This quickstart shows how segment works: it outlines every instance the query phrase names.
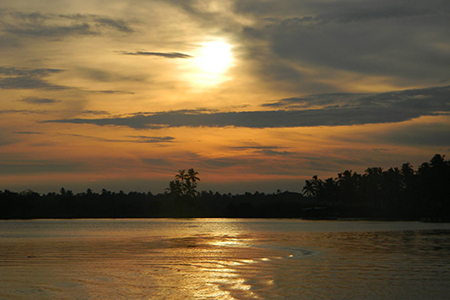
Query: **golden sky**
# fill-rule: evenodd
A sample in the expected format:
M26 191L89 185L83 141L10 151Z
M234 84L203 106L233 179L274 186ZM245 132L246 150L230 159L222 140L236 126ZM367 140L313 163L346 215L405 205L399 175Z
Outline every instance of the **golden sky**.
M273 192L280 190L301 191L305 179L315 175L326 178L348 169L362 173L368 167L377 166L387 168L409 162L416 168L437 153L444 155L450 151L450 35L450 4L439 0L399 1L268 0L216 1L186 0L146 1L132 0L57 0L0 0L0 189L22 190L29 188L41 192L55 191L62 187L76 191L107 189L162 192L179 169L195 168L202 180L198 189L225 192Z

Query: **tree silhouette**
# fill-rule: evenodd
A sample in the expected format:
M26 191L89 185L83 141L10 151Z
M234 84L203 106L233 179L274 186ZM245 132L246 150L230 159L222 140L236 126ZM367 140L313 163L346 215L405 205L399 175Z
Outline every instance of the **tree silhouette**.
M197 194L196 187L197 189L197 181L200 181L200 178L198 177L199 173L192 168L187 171L187 174L185 169L177 171L179 173L175 175L175 179L169 183L169 188L166 189L170 194L176 197L183 197L183 196L191 198L195 197Z
M175 179L181 181L181 183L183 183L187 180L188 176L185 171L185 169L181 170L179 170L179 174L177 174L175 175Z
M322 188L323 184L322 180L318 179L318 175L314 175L311 180L307 180L305 181L305 185L302 191L304 196L310 196L315 197L319 196L320 192Z
M137 192L118 193L104 189L97 193L88 188L85 192L75 194L70 190L63 188L58 192L52 192L41 195L30 190L18 193L7 190L0 191L0 219L55 218L125 218L158 217L287 217L329 217L338 216L344 218L351 217L450 222L450 160L445 160L445 156L436 154L429 162L422 163L416 171L408 162L399 168L395 167L386 170L376 167L369 168L362 174L348 170L322 181L317 175L306 181L303 193L307 198L298 193L281 192L266 194L257 192L238 195L226 194L210 191L197 192L197 185L200 179L195 169L181 170L177 173L164 194L157 194Z
M196 176L200 174L199 173L193 170L195 169L192 168L188 170L187 179L188 180L189 180L193 183L197 182L195 181L200 181L200 178Z

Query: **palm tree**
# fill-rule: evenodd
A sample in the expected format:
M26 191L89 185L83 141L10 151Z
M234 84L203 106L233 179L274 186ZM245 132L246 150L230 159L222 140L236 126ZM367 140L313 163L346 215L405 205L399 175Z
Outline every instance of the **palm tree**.
M196 176L200 174L199 173L193 170L195 169L192 168L188 170L187 179L187 180L192 182L193 183L197 182L195 181L200 181L200 178Z
M169 184L169 188L166 188L167 191L171 194L176 196L180 196L183 194L183 190L182 183L177 179L172 181Z
M319 196L321 190L323 186L323 182L320 178L319 180L317 175L314 175L311 180L307 180L305 181L305 185L302 191L305 196L310 196L315 197Z
M187 174L185 169L177 171L180 172L175 175L175 180L171 181L168 188L166 190L172 194L178 196L185 196L194 197L196 194L197 181L200 181L200 178L196 175L200 174L192 168L187 171Z
M196 188L197 187L196 183L192 183L189 179L185 184L184 187L185 187L184 191L184 195L191 198L195 197L197 193Z
M188 176L189 175L184 172L186 172L184 168L183 170L178 170L179 174L175 175L175 179L179 180L179 182L180 180L183 184L186 179L187 181Z
M306 180L305 182L305 186L303 187L302 192L304 196L314 196L315 194L314 188L312 182L312 180Z

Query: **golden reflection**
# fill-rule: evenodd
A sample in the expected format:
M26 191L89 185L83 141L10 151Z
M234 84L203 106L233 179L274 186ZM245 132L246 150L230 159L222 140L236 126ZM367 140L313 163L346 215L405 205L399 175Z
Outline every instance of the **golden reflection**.
M260 258L264 255L258 255L253 247L249 246L253 244L254 239L245 234L244 229L234 222L204 220L196 230L208 233L196 234L192 236L180 238L183 240L195 241L195 247L189 247L189 253L185 251L185 255L190 255L203 258L195 264L200 267L194 276L185 277L186 280L194 280L186 285L199 285L208 288L199 290L194 292L194 298L211 299L258 299L261 297L252 291L253 286L245 275L247 273L240 268L253 264L265 262ZM250 269L256 268L255 264Z
M216 240L211 243L211 245L218 246L245 246L245 244L242 240L235 238L230 238L232 239L220 240Z

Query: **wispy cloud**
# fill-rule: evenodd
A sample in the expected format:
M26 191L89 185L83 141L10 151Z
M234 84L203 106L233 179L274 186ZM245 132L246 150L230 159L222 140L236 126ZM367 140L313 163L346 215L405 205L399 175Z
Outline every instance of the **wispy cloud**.
M128 25L124 20L119 19L115 19L104 17L97 17L99 18L94 18L94 22L101 26L108 26L119 31L127 33L131 33L135 31L130 27L129 23Z
M225 112L199 112L173 111L150 114L138 114L127 117L92 119L67 119L49 120L44 122L86 124L124 126L139 129L166 127L224 127L228 126L256 128L303 127L353 125L400 122L423 116L437 115L450 112L450 86L423 89L396 91L388 93L368 94L345 94L317 95L309 97L284 99L267 105L278 105L285 109L266 111ZM314 105L315 102L325 107L314 109L307 108ZM302 109L297 108L298 103Z
M84 138L92 140L100 141L104 142L125 143L139 143L158 144L162 144L171 143L175 141L175 137L165 136L127 136L128 139L112 139L100 137L86 135L78 134L58 134L61 135L75 137L80 138Z
M10 67L4 67L0 66L0 89L33 89L54 91L57 90L72 90L89 93L112 94L134 94L133 92L116 90L86 90L76 87L72 87L63 85L53 84L45 78L50 76L50 75L64 72L66 70L58 69L44 68L34 69ZM22 101L37 104L49 104L52 99L29 97ZM56 100L54 101L58 102L60 101Z
M125 55L144 56L154 56L174 59L175 58L179 58L183 59L192 58L193 56L184 53L176 52L151 52L141 51L131 52L121 51L119 52Z
M26 131L18 131L13 133L17 134L32 135L39 135L43 134L42 132Z
M54 104L62 101L48 98L40 98L32 97L28 97L23 99L17 100L19 101L31 104Z
M66 89L69 87L49 83L48 81L44 79L52 74L63 72L65 70L57 69L30 69L24 68L4 67L0 67L0 89L32 89L55 90L59 90Z
M50 13L44 14L39 12L27 13L8 10L3 12L4 20L1 24L5 33L19 36L42 37L58 37L96 35L101 35L108 29L128 34L135 32L128 22L122 19L113 18L92 14L54 14Z

